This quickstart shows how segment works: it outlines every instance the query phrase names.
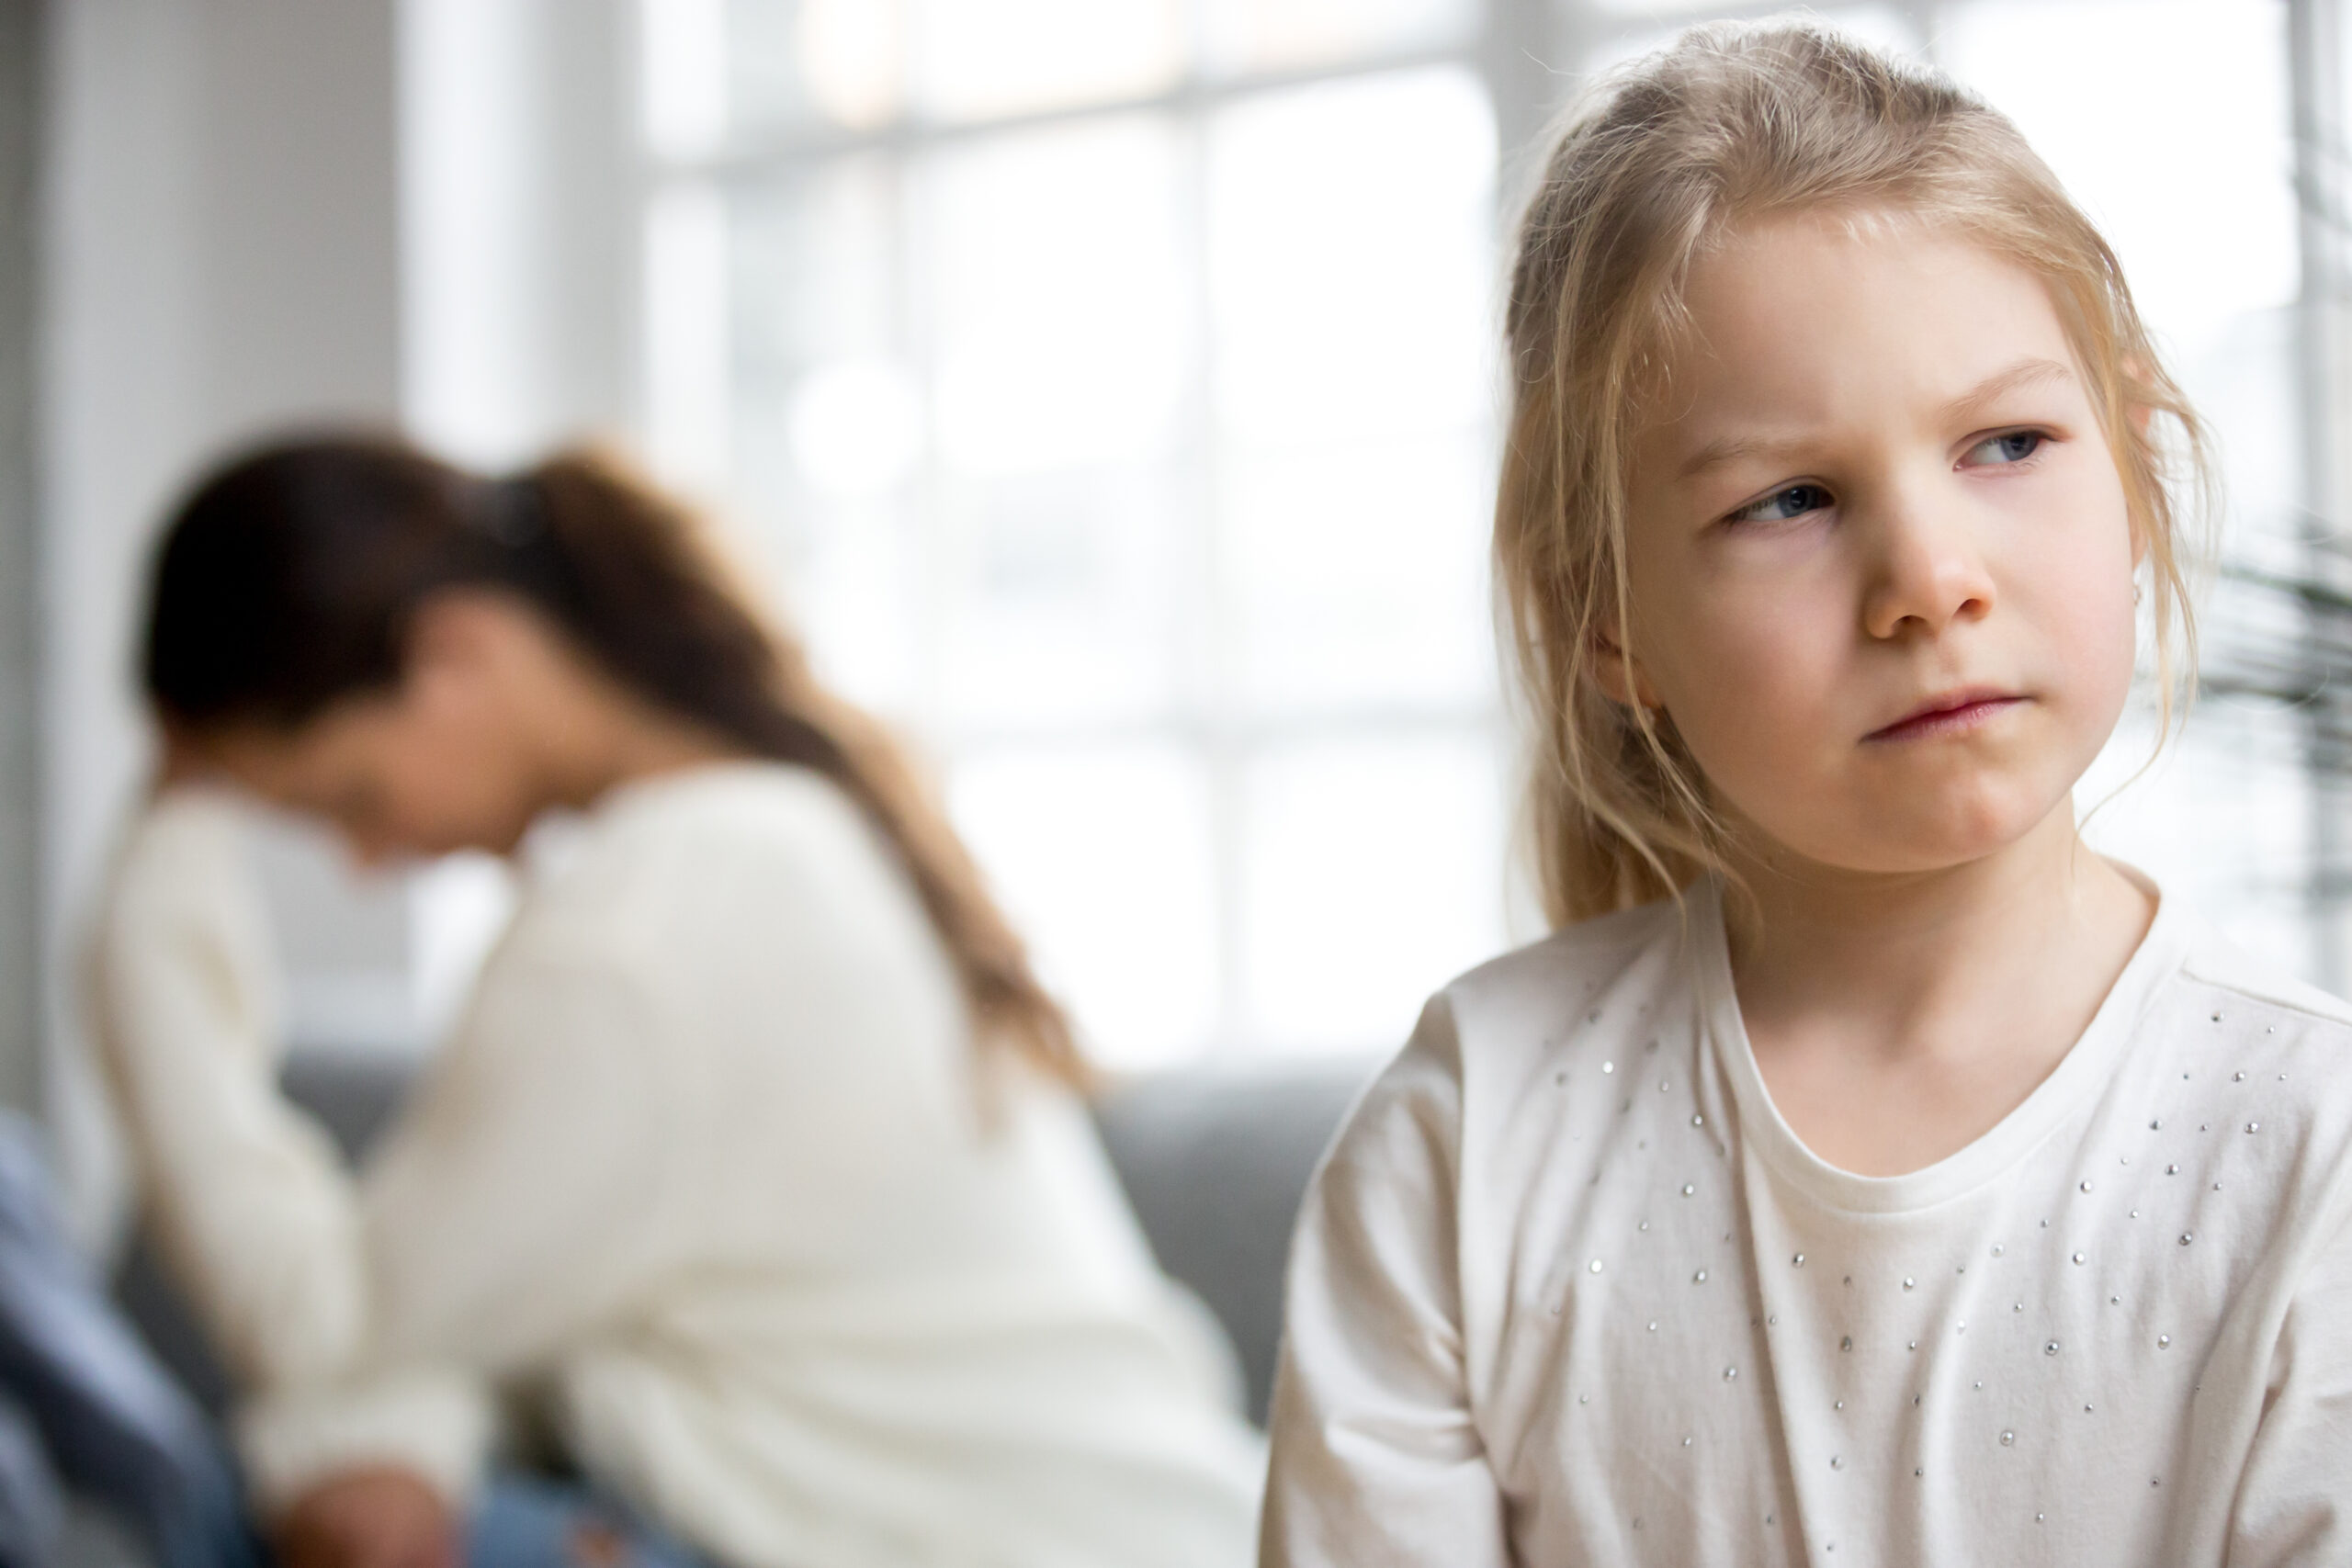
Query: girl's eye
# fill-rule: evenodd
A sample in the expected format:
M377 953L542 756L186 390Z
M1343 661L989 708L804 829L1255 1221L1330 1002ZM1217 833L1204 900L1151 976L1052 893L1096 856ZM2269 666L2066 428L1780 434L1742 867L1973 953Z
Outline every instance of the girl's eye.
M2047 438L2042 433L2035 431L2019 431L1989 437L1970 449L1962 461L1968 466L1995 466L2017 463L2033 456Z
M1788 486L1732 513L1728 521L1735 523L1765 523L1791 520L1832 504L1832 498L1824 487L1809 483Z

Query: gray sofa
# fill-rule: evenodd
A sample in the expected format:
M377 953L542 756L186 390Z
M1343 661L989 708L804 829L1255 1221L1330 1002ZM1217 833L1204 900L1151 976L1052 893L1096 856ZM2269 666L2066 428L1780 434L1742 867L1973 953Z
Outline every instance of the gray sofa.
M1360 1057L1280 1068L1208 1069L1155 1075L1125 1083L1102 1098L1096 1116L1106 1149L1163 1269L1197 1293L1224 1325L1240 1359L1251 1418L1262 1423L1279 1341L1283 1269L1295 1217L1315 1164L1349 1105L1378 1064ZM397 1109L415 1068L412 1059L348 1052L296 1052L283 1077L289 1096L317 1115L350 1155L361 1155ZM228 1385L148 1248L135 1245L118 1281L118 1296L160 1355L207 1408L219 1414L227 1404Z

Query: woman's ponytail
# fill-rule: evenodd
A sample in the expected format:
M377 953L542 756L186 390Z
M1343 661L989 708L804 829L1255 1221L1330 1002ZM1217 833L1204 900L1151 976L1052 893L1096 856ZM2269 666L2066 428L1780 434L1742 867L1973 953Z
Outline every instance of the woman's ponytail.
M644 698L752 755L816 771L847 794L897 853L956 967L979 1038L1005 1042L1050 1076L1083 1087L1090 1075L1063 1012L1034 976L1024 948L920 773L883 726L819 684L799 645L762 614L711 540L702 519L608 453L584 447L564 452L512 479L479 479L396 441L332 438L286 443L235 461L203 484L175 517L157 562L142 667L149 695L167 717L199 727L242 716L300 725L337 698L398 680L407 625L433 591L467 584L499 587L529 601L608 674Z
M904 751L881 724L819 684L798 644L760 614L707 538L701 519L605 453L582 449L559 454L516 480L533 491L547 539L530 537L528 521L514 547L519 563L542 555L548 573L547 607L608 671L647 697L763 758L804 766L830 779L856 803L896 850L955 964L976 1022L984 1034L1003 1036L1050 1075L1083 1084L1088 1071L1063 1013L1034 976L1023 944L991 897L974 862Z

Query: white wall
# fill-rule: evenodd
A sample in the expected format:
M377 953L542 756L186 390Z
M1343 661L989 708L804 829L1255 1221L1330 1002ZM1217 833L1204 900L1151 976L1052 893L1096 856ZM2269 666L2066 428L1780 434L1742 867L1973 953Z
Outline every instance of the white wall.
M39 185L41 24L45 8L39 0L0 0L0 1104L29 1109L37 1100L41 1009L39 889L40 797L37 479Z
M296 418L396 416L400 386L393 0L69 0L53 7L48 60L44 566L44 918L51 963L52 1105L66 1117L69 1162L87 1155L70 1066L75 1002L67 982L89 899L114 829L145 767L145 743L130 687L130 647L145 552L161 513L199 464L228 444ZM401 930L401 903L381 897L337 909L321 933L364 950Z
M459 460L492 466L517 464L559 441L590 431L625 432L637 426L637 277L635 158L631 108L632 6L624 0L407 0L402 8L401 69L404 412L415 434Z
M74 1159L100 1145L75 1083L70 964L107 849L147 763L130 665L145 556L164 511L198 468L230 445L287 425L332 420L401 421L460 458L507 463L573 431L633 423L635 271L627 65L632 9L621 0L57 0L47 42L43 558L43 920L53 980L48 1008L53 1093ZM447 982L433 900L473 897L463 879L356 886L320 843L280 835L263 858L279 919L298 1033L356 1042L398 1040L416 1031L419 993Z

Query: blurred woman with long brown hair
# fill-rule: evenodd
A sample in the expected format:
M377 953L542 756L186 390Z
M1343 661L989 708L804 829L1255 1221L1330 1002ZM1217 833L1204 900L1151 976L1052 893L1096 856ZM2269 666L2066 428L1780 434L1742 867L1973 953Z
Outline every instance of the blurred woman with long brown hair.
M693 515L605 457L569 453L507 479L481 479L389 440L288 443L237 459L202 483L169 526L153 579L141 676L177 775L209 775L333 823L363 858L516 846L550 810L582 814L560 864L532 878L455 1032L379 1154L355 1177L278 1090L257 914L212 790L166 786L130 840L101 936L101 993L109 1062L166 1255L243 1386L237 1439L260 1506L299 1568L430 1568L459 1551L458 1517L475 1508L474 1558L501 1554L481 1477L502 1390L541 1389L587 1482L704 1558L740 1568L916 1563L1210 1564L1249 1554L1257 1450L1221 1402L1216 1352L1150 1259L1088 1125L1071 1032L941 812L881 728L830 694L718 566Z

